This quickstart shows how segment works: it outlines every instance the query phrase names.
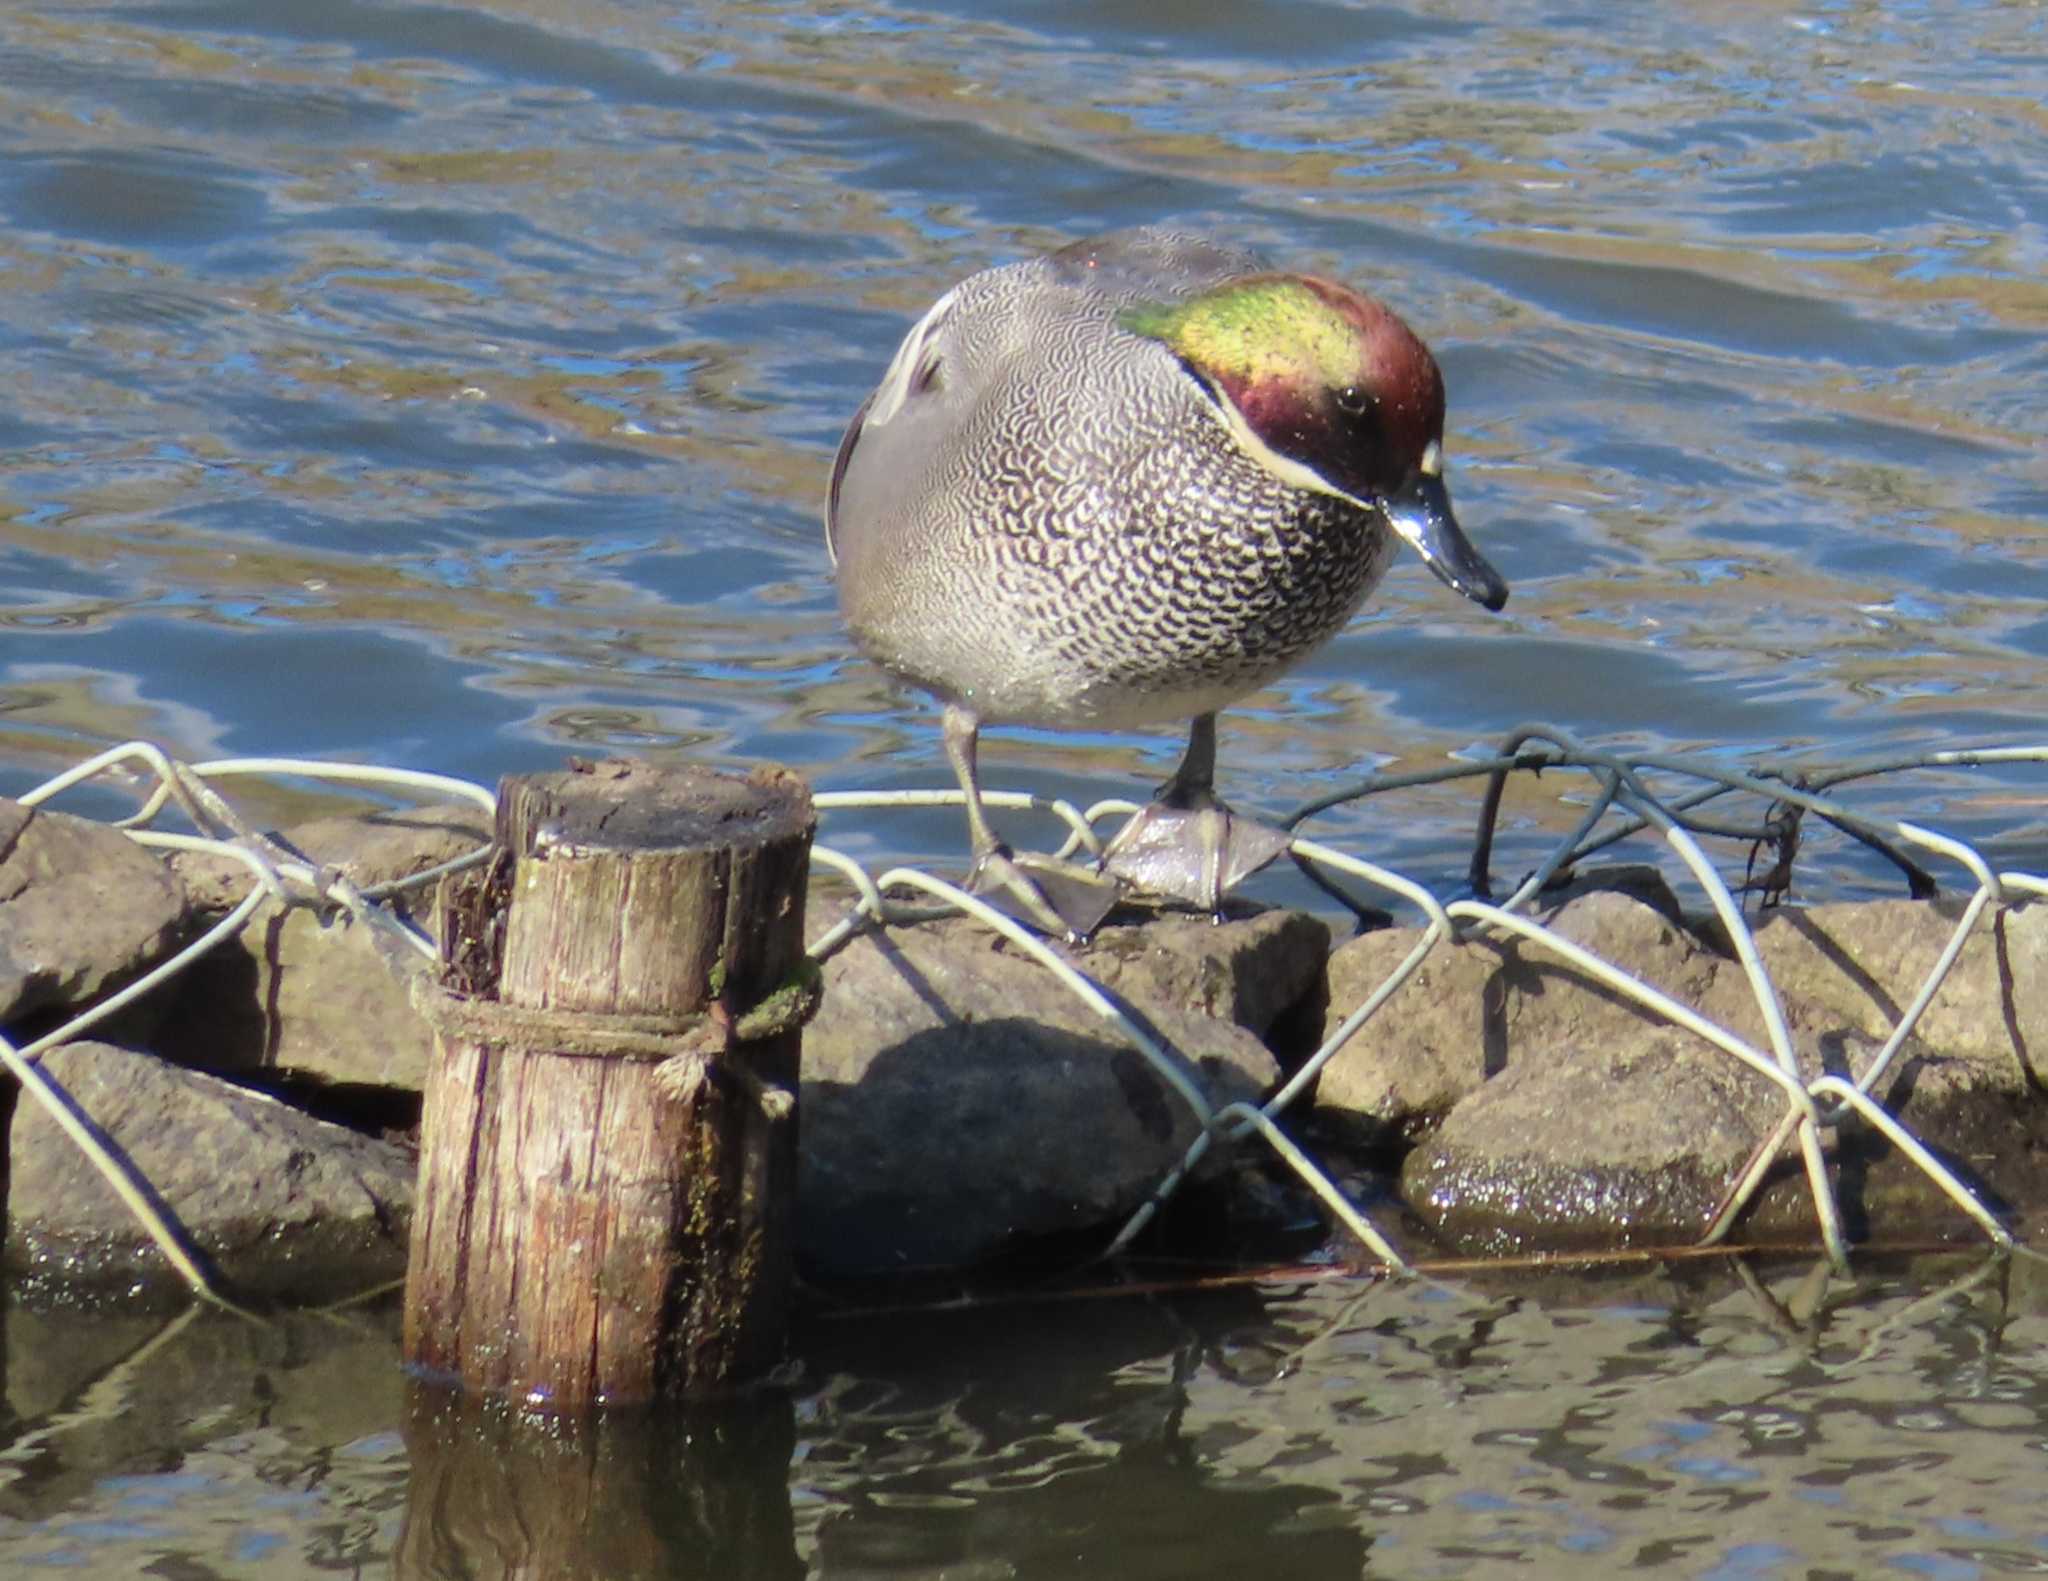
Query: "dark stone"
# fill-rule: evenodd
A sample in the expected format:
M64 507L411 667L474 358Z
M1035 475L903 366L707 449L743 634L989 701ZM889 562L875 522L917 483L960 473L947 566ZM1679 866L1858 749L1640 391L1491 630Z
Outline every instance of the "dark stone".
M41 1065L80 1112L118 1145L204 1253L239 1292L291 1300L334 1299L404 1275L415 1161L404 1149L310 1118L275 1099L111 1045L78 1042L49 1051ZM178 1277L105 1180L31 1095L21 1096L13 1123L7 1264L27 1280L84 1289L175 1283Z
M825 963L825 1005L806 1033L801 1114L800 1257L813 1272L847 1275L960 1265L988 1259L1034 1237L1112 1228L1144 1200L1199 1132L1189 1108L1113 1030L1037 965L972 921L958 919L864 935ZM1190 1070L1213 1104L1258 1099L1278 1078L1278 1064L1247 1024L1271 1027L1317 987L1327 934L1314 919L1274 913L1222 925L1182 917L1107 929L1074 957L1168 1042L1196 1059Z

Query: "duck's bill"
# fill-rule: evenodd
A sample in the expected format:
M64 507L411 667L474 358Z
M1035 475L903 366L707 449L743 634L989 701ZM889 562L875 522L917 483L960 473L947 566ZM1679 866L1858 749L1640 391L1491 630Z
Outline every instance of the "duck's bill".
M1509 595L1509 587L1496 570L1483 558L1457 524L1441 475L1422 469L1405 485L1379 501L1390 524L1446 585L1492 612L1502 609Z

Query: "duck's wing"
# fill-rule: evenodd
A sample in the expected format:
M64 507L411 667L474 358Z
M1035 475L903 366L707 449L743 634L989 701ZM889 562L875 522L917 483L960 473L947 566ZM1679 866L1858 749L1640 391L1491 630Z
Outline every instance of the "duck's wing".
M1266 267L1259 255L1186 232L1139 226L1089 238L1039 258L980 272L946 292L907 333L876 389L856 413L837 450L826 508L826 543L836 566L854 535L887 530L902 514L903 491L970 428L994 425L1004 432L986 437L1005 443L1011 428L984 408L992 404L1010 417L1057 408L1077 379L1166 356L1159 348L1117 325L1119 311L1137 303L1170 304Z
M842 489L853 455L862 435L867 415L873 399L872 394L856 411L838 446L831 475L824 522L826 547L831 564L836 568L839 562L838 537L842 505Z
M943 295L905 336L878 386L856 412L840 442L832 471L825 518L826 547L836 567L849 534L857 531L882 505L871 493L876 482L908 479L957 424L965 392L956 389L951 354L960 287Z
M1042 260L1049 279L1097 297L1110 312L1138 303L1174 304L1237 278L1266 271L1266 261L1247 249L1219 244L1201 235L1153 227L1137 227L1108 233L1073 243Z

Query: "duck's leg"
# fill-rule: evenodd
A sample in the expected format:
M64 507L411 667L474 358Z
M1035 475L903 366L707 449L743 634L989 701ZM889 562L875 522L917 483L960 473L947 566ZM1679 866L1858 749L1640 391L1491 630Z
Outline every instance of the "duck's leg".
M1045 932L1079 941L1091 934L1120 897L1118 886L1047 860L1019 860L994 832L981 799L977 758L979 718L959 704L946 704L942 718L945 752L963 792L972 848L972 866L966 886L973 892L999 888L1011 897L1030 923Z
M1187 747L1175 771L1155 794L1155 802L1170 808L1196 810L1221 806L1214 790L1217 715L1212 712L1196 716L1190 723Z
M974 861L974 875L978 876L989 859L1005 850L989 823L981 798L977 757L979 722L976 714L956 704L946 704L943 713L943 736L945 753L963 792Z
M1219 916L1225 892L1287 850L1290 838L1282 831L1235 815L1215 793L1216 714L1197 715L1191 723L1187 747L1173 775L1159 788L1152 803L1136 814L1112 840L1103 858L1105 871L1150 892L1191 903Z

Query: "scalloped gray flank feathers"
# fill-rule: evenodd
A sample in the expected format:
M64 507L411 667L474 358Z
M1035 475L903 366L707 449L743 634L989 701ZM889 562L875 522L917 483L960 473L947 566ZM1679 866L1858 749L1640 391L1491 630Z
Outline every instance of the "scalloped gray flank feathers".
M1190 235L1146 228L1111 233L1036 259L979 272L948 291L912 329L840 443L825 520L843 614L856 643L876 663L945 703L947 749L966 795L978 881L1000 880L1042 926L1088 931L1014 867L981 809L974 746L983 722L1108 730L1190 720L1189 753L1154 805L1112 844L1110 865L1143 849L1122 876L1214 908L1224 888L1265 857L1232 853L1233 828L1212 787L1215 711L1276 678L1344 627L1406 539L1449 586L1496 610L1508 588L1458 529L1441 477L1442 380L1426 347L1381 303L1332 281L1272 271L1256 255Z

